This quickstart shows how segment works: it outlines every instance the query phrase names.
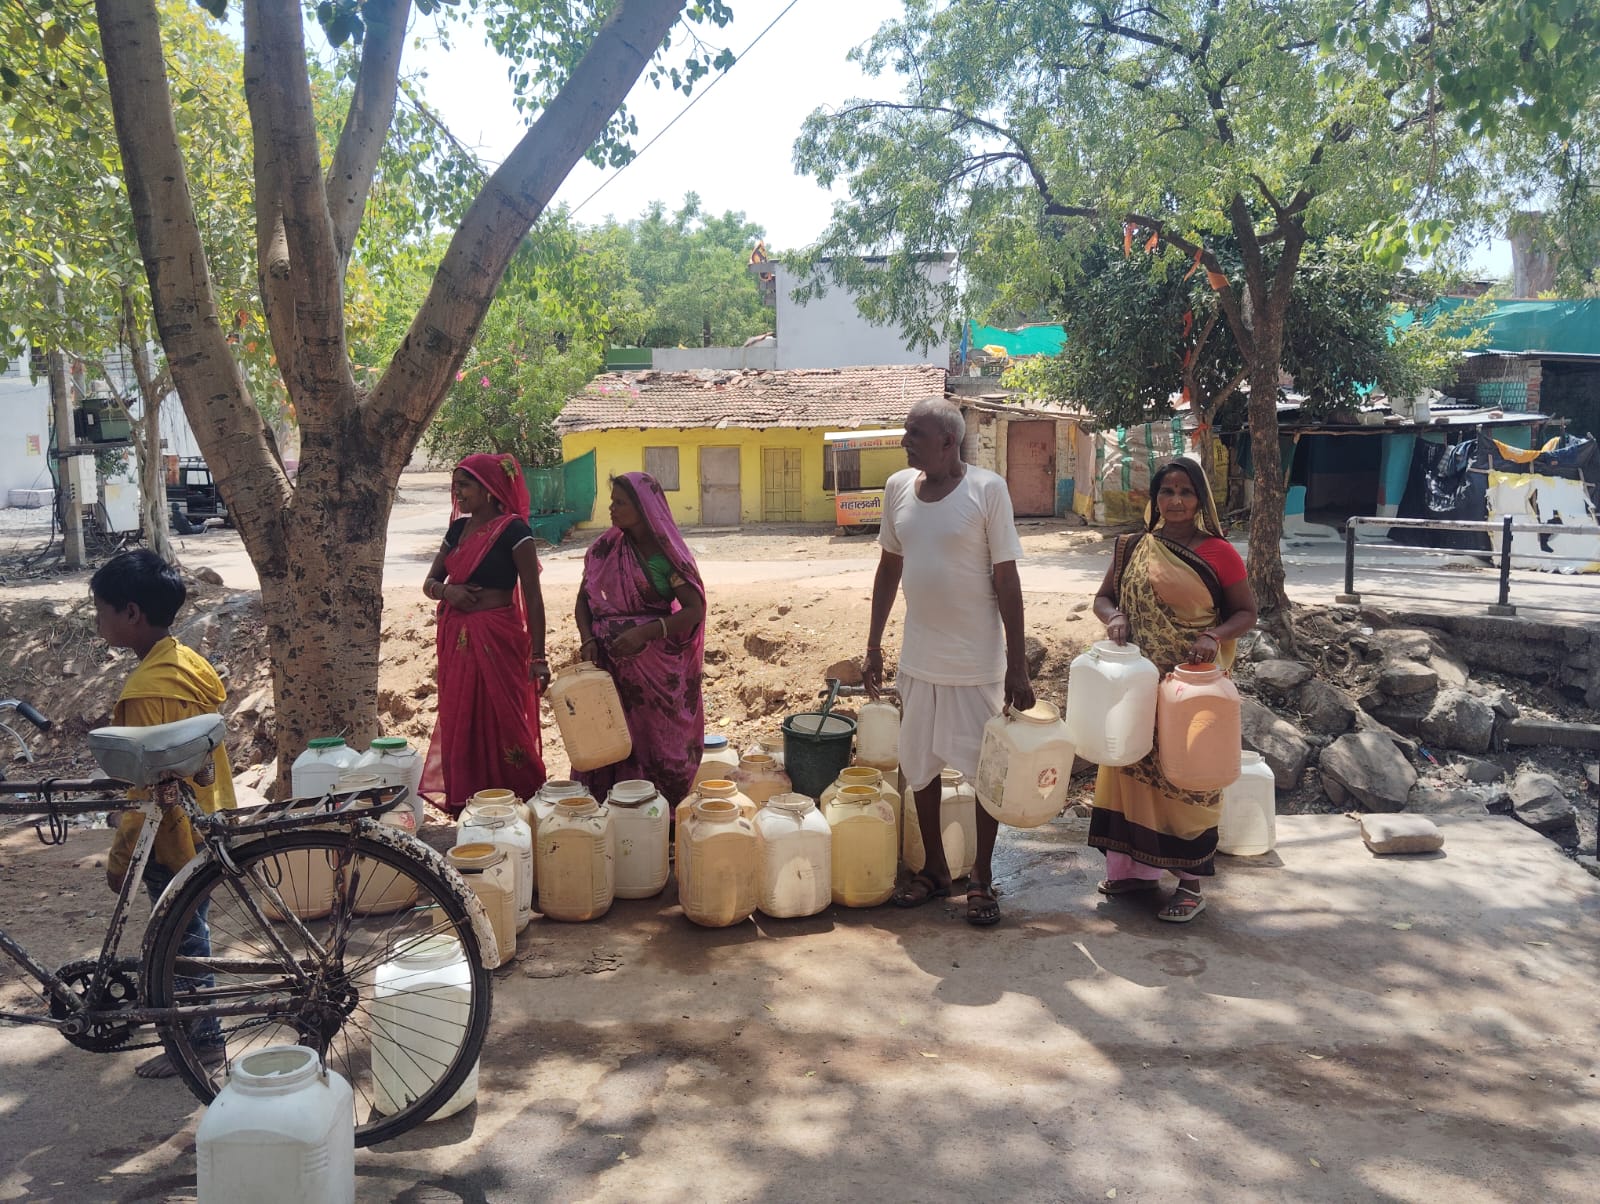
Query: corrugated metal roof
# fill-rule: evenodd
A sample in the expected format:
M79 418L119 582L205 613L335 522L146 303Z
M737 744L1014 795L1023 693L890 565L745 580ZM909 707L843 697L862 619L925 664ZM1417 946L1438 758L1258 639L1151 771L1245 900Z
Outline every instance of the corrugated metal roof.
M859 428L900 426L913 402L945 394L945 369L932 365L824 369L613 373L599 375L582 393L570 398L553 425L559 434L621 428Z

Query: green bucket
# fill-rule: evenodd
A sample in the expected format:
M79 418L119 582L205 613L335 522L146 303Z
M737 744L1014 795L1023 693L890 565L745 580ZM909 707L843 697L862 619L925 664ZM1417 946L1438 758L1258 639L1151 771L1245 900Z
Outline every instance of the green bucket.
M785 769L796 792L817 799L849 764L856 725L855 720L839 715L824 715L818 711L790 715L783 722Z

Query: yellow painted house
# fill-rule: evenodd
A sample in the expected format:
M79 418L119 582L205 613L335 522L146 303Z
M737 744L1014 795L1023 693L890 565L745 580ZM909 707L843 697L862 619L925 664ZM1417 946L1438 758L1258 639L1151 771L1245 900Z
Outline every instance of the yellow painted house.
M828 369L651 371L603 374L565 405L555 424L567 462L594 451L598 489L595 510L579 527L606 527L607 480L626 471L648 471L663 485L677 521L685 525L732 526L750 523L834 522L836 489L873 489L906 463L898 447L871 448L825 458L825 434L900 427L913 402L945 394L945 369L932 365L832 368Z

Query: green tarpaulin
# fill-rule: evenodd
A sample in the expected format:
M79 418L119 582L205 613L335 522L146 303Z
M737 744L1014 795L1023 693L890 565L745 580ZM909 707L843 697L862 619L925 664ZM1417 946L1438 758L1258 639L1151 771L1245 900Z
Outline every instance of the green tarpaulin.
M524 474L530 496L530 524L536 534L551 544L557 544L573 526L592 517L597 490L597 454L592 450L557 467L524 469Z
M1489 332L1489 342L1479 350L1507 354L1538 352L1561 354L1600 355L1600 300L1561 300L1557 301L1493 301L1493 311L1479 324ZM1426 312L1424 320L1460 307L1464 302L1456 298L1441 298Z
M1010 357L1058 354L1065 341L1064 328L1059 325L1037 325L1011 331L971 322L969 348L973 351L978 351L987 346L1001 346Z

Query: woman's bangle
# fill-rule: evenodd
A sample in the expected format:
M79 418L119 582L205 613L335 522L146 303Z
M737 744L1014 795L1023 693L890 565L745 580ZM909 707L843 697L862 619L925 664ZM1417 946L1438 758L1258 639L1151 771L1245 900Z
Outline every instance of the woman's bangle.
M435 587L440 586L441 583L431 577L424 580L424 591L425 597L437 601L440 595L434 593Z
M1197 638L1202 637L1211 639L1212 641L1220 646L1220 638L1213 631L1208 630L1200 632Z
M530 662L536 664L548 664L546 657L542 654L530 656Z
M666 619L658 616L658 621L661 626L662 638L665 639L669 637L669 634Z

